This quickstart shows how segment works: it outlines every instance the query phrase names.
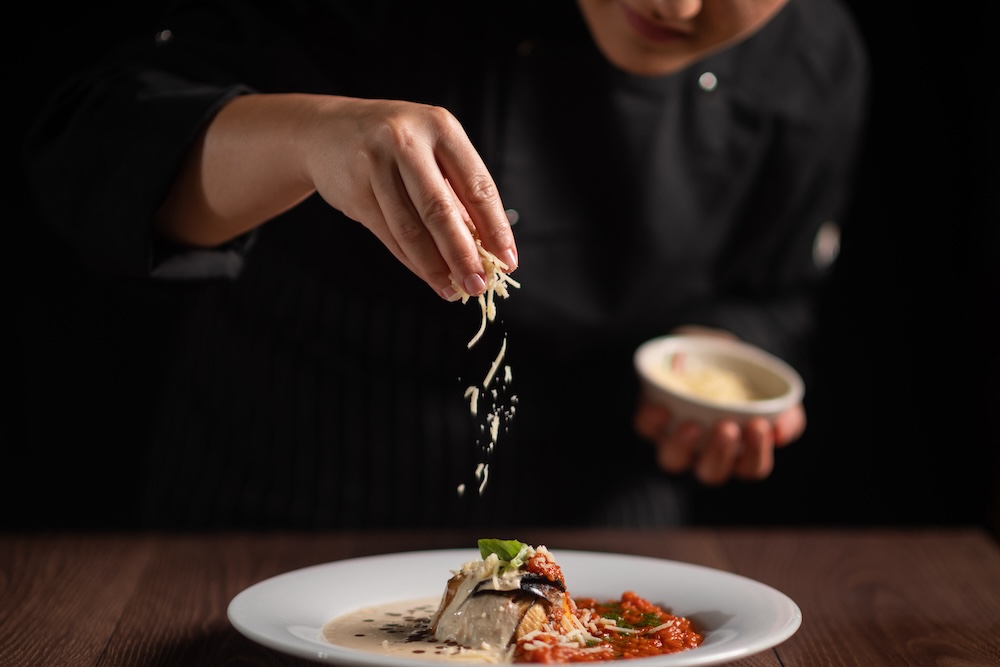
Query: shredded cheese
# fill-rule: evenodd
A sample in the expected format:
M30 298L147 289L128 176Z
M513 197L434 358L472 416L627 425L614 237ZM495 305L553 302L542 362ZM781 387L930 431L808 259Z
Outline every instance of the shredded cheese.
M479 392L479 388L473 385L467 388L464 395L465 398L469 399L470 403L470 411L473 418L477 415Z
M476 478L481 480L479 490L480 496L484 491L488 480L489 466L485 463L481 463L477 465Z
M488 324L496 319L496 297L509 298L508 287L519 288L520 284L508 275L510 266L485 249L477 237L476 242L486 278L486 291L477 297L482 316L479 328L467 345L470 350L481 338L485 332ZM505 335L499 351L481 384L482 389L493 399L492 409L486 414L486 424L480 424L480 433L485 433L487 423L489 427L490 442L485 447L485 453L493 453L501 425L501 413L496 404L498 393L494 387L491 392L490 387L506 355L507 340ZM475 419L479 412L478 404L481 394L479 388L473 385L466 388L464 396L469 401L471 414ZM472 298L456 280L453 275L448 275L455 293L450 300L466 303ZM488 464L480 462L475 473L476 479L480 481L479 488L480 496L484 492L488 478ZM505 366L503 378L505 384L511 381L510 366ZM460 496L464 493L464 485L459 485L458 492ZM512 408L507 414L508 419L514 414Z
M476 239L477 248L481 257L486 278L486 293L477 297L482 313L480 328L466 346L472 348L483 335L487 327L487 323L495 320L496 312L495 298L497 294L504 298L508 298L509 294L508 287L520 288L520 284L508 275L510 267L497 257L482 247L480 240ZM472 298L456 280L453 275L448 275L455 293L452 297L452 301L461 300L464 305Z
M487 417L490 427L490 439L491 439L489 448L490 452L494 449L498 436L500 421L498 414L491 414Z
M759 400L763 397L746 379L734 371L723 367L706 363L697 363L684 359L679 355L674 355L668 363L654 369L655 374L661 382L674 390L710 400L725 402L739 402Z
M506 353L507 339L505 336L502 342L500 350L497 356L494 360L482 384L483 389L487 389L496 373ZM509 374L509 367L508 369L508 376Z

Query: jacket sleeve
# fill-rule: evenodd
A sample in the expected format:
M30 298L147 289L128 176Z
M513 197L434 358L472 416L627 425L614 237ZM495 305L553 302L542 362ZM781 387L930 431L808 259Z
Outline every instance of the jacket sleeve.
M127 277L202 278L237 275L254 234L249 234L224 246L204 251L165 246L152 232L151 223L193 141L223 104L235 96L258 90L270 73L302 55L287 32L269 22L263 3L181 2L160 19L162 28L129 41L53 91L26 135L23 151L30 190L44 221L73 248L85 265L99 271ZM287 53L287 57L261 69L266 54Z

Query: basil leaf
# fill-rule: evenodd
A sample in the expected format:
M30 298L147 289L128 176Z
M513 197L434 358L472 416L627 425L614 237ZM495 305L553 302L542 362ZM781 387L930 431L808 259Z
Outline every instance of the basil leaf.
M482 558L485 559L492 553L496 554L501 561L510 562L514 560L525 546L524 544L516 540L484 539L478 539L478 545Z

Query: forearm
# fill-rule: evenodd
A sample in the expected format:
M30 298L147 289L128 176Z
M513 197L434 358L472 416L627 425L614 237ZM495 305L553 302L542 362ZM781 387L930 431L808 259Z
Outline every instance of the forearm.
M227 242L291 208L313 193L315 188L304 167L303 130L320 97L286 93L282 95L246 95L235 98L222 108L194 143L168 195L158 210L154 222L156 230L166 238L184 245L211 247Z
M509 224L492 177L457 119L445 108L402 101L301 94L280 94L237 97L222 108L195 142L155 218L155 227L163 236L180 244L210 247L229 241L291 208L315 192L332 207L369 228L397 258L445 298L455 298L457 284L470 295L480 295L487 289L480 247L500 258L509 271L517 267L516 250Z

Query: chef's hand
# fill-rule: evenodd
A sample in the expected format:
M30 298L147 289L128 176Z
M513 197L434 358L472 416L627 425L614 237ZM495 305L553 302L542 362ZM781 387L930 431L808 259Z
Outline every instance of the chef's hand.
M805 411L801 403L780 414L772 421L762 418L754 418L743 427L733 420L723 420L708 428L693 422L673 424L669 410L663 406L647 402L641 402L635 414L635 429L643 437L655 443L657 464L665 471L676 474L691 470L698 480L707 485L719 485L733 478L749 480L766 478L772 471L774 464L774 448L786 446L801 436L805 429L806 421Z
M445 298L453 296L449 273L472 296L484 292L486 276L474 238L478 236L485 247L513 269L517 264L515 243L495 182L457 119L444 108L399 101L330 98L312 123L311 146L306 164L320 195L334 207L368 227L398 259Z
M772 472L774 464L774 448L787 446L802 435L806 426L806 414L801 402L771 420L756 417L742 427L734 420L722 420L708 428L694 422L673 423L673 418L667 407L641 399L633 419L636 433L655 444L657 464L665 471L676 474L691 470L699 481L707 485L720 485L734 477L747 480L764 479ZM698 335L737 339L736 335L724 330L688 324L671 332L676 335Z
M232 99L216 114L195 143L155 219L157 231L175 242L208 247L224 243L272 219L318 191L327 203L368 228L405 265L445 299L456 296L449 275L471 296L484 293L486 276L475 239L513 270L517 265L516 245L495 183L457 119L443 108L406 102L304 94L252 94Z

